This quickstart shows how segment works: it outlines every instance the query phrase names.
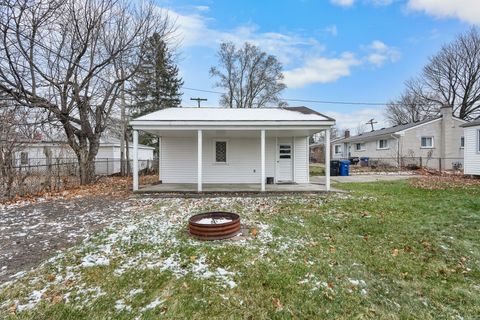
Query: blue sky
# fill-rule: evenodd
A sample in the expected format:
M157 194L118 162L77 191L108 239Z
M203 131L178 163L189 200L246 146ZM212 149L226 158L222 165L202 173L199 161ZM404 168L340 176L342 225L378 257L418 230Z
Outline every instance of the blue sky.
M267 52L275 55L284 65L285 82L289 88L283 93L283 98L364 102L385 102L401 94L404 81L418 74L431 56L436 53L443 44L449 42L458 34L480 23L480 0L347 0L259 1L247 0L239 1L187 0L165 1L157 0L158 5L166 10L177 25L177 39L181 40L179 64L185 87L218 91L208 73L209 68L217 63L216 52L221 41L230 40L240 45L246 41L254 43ZM305 105L336 118L339 127L353 130L373 117L383 126L384 107L364 105L360 106L293 102L289 105ZM198 96L209 99L205 106L218 106L218 94L197 92L184 89L183 106L192 106L197 103L189 99Z

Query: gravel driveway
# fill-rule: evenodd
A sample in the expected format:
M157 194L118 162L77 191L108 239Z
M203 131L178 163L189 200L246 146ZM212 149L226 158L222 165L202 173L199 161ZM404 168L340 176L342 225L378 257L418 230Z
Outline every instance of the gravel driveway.
M89 235L120 218L126 215L131 215L138 211L140 205L145 205L144 201L134 198L114 196L85 196L71 199L58 199L30 204L10 205L0 205L0 284L10 280L16 273L28 270L54 254L57 250L61 250L80 242Z

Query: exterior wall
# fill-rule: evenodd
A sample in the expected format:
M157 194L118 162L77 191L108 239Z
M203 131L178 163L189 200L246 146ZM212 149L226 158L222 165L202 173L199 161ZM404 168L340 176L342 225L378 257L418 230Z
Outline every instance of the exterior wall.
M480 175L480 152L478 151L479 145L478 146L479 134L480 126L473 126L464 128L465 143L464 156L465 156L464 161L464 173L470 175Z
M204 131L203 144L203 183L261 183L261 169L260 138L222 137L223 138L206 137ZM162 137L162 144L160 176L163 183L197 183L197 137ZM308 137L299 137L295 139L294 152L294 176L297 182L302 183L308 182L308 162L307 149ZM266 150L266 177L275 177L277 149L275 137L267 137L265 146ZM219 164L214 162L214 146L215 140L227 140L227 164Z
M400 136L397 141L393 136L375 137L370 140L351 142L349 148L350 157L359 157L380 158L382 162L394 165L398 164L398 153L408 161L408 158L413 158L417 164L419 158L422 157L422 165L439 170L441 164L442 169L452 169L453 163L463 163L463 155L464 151L461 147L461 138L463 135L463 129L459 126L465 122L452 118L448 125L443 128L446 132L444 140L442 137L442 119L437 120L405 130L396 134ZM433 148L421 148L421 137L433 137ZM378 149L377 144L379 139L388 139L389 149ZM355 143L365 142L365 151L355 151ZM442 152L441 146L446 141L445 148ZM445 158L440 164L439 158Z
M294 181L297 183L309 183L309 156L308 158L309 144L308 137L294 137L294 157L293 161L294 171Z

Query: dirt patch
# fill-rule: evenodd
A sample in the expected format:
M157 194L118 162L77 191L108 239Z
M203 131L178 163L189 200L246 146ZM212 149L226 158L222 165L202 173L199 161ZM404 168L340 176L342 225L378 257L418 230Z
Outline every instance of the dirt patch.
M434 190L439 190L448 189L454 187L459 187L480 186L480 178L474 178L462 175L444 174L446 175L432 175L410 180L411 185L416 188Z

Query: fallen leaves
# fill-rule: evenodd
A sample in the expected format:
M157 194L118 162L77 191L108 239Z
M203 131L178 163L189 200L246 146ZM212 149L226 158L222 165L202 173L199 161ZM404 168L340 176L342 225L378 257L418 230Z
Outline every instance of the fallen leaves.
M279 311L283 310L283 305L278 298L273 298L272 301L273 305L276 307L277 311Z
M476 178L471 178L463 175L453 174L449 174L445 173L440 176L427 176L417 179L411 179L410 184L414 187L419 189L436 190L443 190L448 189L454 187L459 187L464 188L470 186L480 185L480 179Z
M398 256L399 252L399 250L395 248L394 250L393 248L391 255L394 257Z

